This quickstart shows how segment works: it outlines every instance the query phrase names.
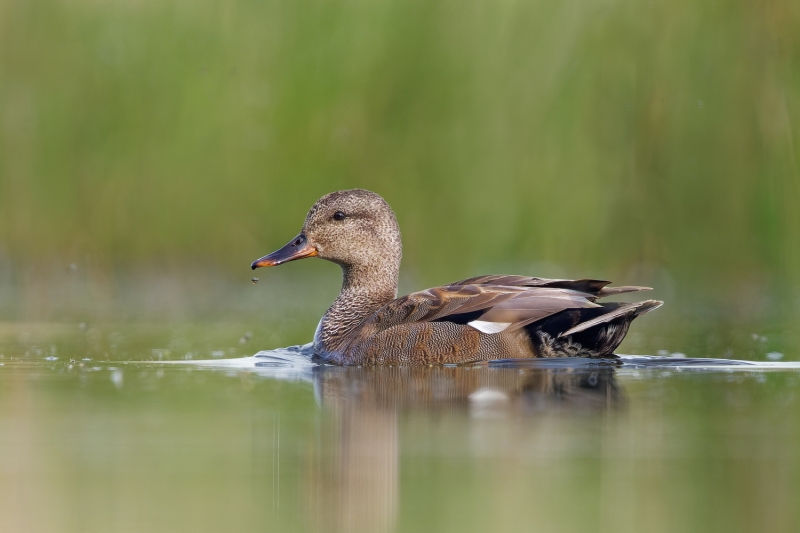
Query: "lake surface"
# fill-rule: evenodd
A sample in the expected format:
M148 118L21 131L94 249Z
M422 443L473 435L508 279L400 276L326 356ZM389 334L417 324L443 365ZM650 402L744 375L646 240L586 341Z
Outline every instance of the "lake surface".
M682 531L797 531L800 517L800 373L797 354L786 332L762 337L763 326L740 329L710 354L696 335L683 337L651 320L627 346L648 346L642 339L661 334L668 349L661 358L623 358L621 363L569 361L420 368L346 368L310 365L302 348L253 354L266 345L269 333L248 333L253 324L160 324L4 323L0 327L0 507L4 531L24 532L327 531L352 532ZM684 359L681 355L733 355L758 361L758 365L712 364ZM783 334L781 353L770 347Z

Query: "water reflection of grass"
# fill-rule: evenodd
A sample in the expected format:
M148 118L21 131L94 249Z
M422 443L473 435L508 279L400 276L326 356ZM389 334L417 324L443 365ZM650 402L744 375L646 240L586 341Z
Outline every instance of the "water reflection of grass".
M309 342L319 319L338 291L339 275L336 266L312 261L265 271L259 284L253 285L246 269L238 277L199 268L181 275L154 275L153 271L97 279L81 271L65 271L55 276L42 278L36 285L6 285L7 297L0 302L0 354L41 358L54 347L60 357L85 357L116 360L151 359L155 350L168 359L244 356L262 350ZM771 308L717 304L696 297L662 289L653 292L655 297L667 300L666 306L636 322L618 352L632 354L683 353L690 357L720 357L765 361L766 353L783 353L783 360L798 360L800 341L792 313L776 313ZM406 278L401 284L401 293L424 288L418 281Z
M208 359L249 356L258 351L310 342L317 322L326 304L316 303L304 307L273 305L268 303L252 304L264 312L242 312L241 308L221 305L214 315L205 311L195 314L187 303L178 314L173 308L167 312L132 308L130 302L118 301L108 315L97 313L64 315L55 320L43 321L20 320L0 322L0 356L39 362L48 356L57 356L61 362L86 358L101 361ZM765 361L777 356L784 361L800 361L800 338L789 322L790 317L780 321L766 320L762 317L698 316L697 310L676 303L671 310L638 321L618 350L622 354L661 355L680 353L690 357L711 357Z

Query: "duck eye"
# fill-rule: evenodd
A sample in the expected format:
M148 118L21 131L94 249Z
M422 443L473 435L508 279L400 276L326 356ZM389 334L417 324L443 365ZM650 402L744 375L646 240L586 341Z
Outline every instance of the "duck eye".
M340 221L346 218L346 216L343 212L339 211L337 211L333 216L334 220L339 221Z

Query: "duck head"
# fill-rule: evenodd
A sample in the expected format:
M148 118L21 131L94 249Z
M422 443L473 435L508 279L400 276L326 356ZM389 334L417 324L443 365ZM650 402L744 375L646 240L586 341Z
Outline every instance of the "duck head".
M395 276L399 266L402 250L399 227L394 213L388 204L378 194L362 189L353 189L330 193L317 201L307 215L301 233L283 247L253 262L251 268L275 266L294 260L310 257L318 257L338 264L348 271L384 271L390 266Z

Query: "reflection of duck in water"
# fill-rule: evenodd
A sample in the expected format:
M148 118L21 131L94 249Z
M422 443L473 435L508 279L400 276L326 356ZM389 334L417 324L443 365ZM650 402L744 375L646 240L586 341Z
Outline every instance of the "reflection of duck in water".
M603 408L619 405L624 399L611 366L598 366L591 368L560 368L556 369L463 367L393 367L389 368L320 366L314 370L314 383L317 396L324 406L353 404L370 406L374 409L415 409L436 410L463 409L480 402L491 401L507 401L510 408L525 410L547 408Z
M428 364L461 363L503 358L578 356L599 357L611 355L624 337L633 319L661 305L661 301L651 300L634 303L595 303L598 299L621 293L646 290L644 286L607 288L608 282L596 280L556 280L517 276L482 276L396 298L401 251L400 231L393 211L381 197L369 191L356 189L332 193L319 200L308 213L302 232L286 246L254 262L252 268L274 266L297 259L317 256L339 264L343 270L343 284L340 294L322 318L314 338L315 351L329 362L350 365L373 364Z
M623 393L616 381L613 367L598 365L594 368L555 369L464 367L316 367L313 376L315 392L327 416L322 418L319 448L310 453L306 488L310 524L313 530L354 533L367 532L376 533L393 531L399 511L400 435L398 420L405 413L424 412L439 421L441 414L450 413L456 420L464 420L463 414L479 418L513 418L504 428L520 429L519 421L529 414L540 415L552 410L599 410L623 404ZM497 427L493 426L486 437L496 436ZM540 416L527 417L534 424Z

